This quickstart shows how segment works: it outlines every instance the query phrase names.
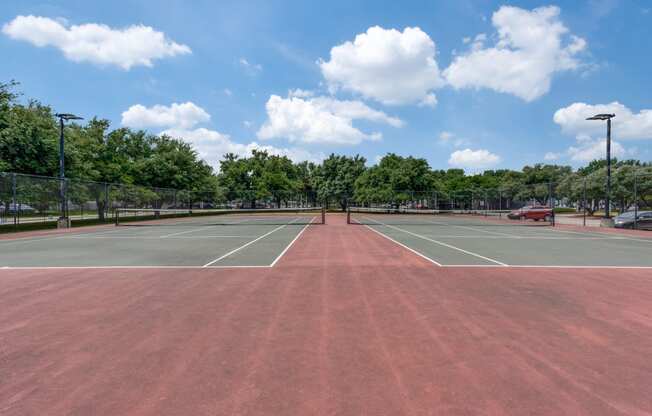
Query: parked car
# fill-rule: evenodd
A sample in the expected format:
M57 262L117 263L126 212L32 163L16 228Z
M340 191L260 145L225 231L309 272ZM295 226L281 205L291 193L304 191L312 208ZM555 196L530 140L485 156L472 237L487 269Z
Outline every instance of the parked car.
M18 212L22 214L29 213L34 213L36 210L32 207L26 204L18 203L20 204L10 204L12 203L8 204L8 208L7 212L10 214L14 214L18 209ZM5 204L0 204L0 212L4 212L7 207Z
M553 212L552 208L544 206L527 206L516 210L512 211L507 215L509 219L518 220L526 220L530 219L536 221L544 220L545 221L550 222L553 216Z
M645 230L652 230L652 211L638 211L635 222L635 211L628 211L621 214L614 218L614 225L616 228L633 229L633 228Z

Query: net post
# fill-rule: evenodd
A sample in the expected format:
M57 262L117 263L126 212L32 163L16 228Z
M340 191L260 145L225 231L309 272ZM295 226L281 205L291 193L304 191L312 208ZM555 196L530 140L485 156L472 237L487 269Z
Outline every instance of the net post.
M347 207L347 224L351 225L351 211L350 207Z
M321 211L321 224L326 224L326 210L324 206L322 206Z
M115 220L115 226L119 226L119 217L120 209L118 208L114 210Z

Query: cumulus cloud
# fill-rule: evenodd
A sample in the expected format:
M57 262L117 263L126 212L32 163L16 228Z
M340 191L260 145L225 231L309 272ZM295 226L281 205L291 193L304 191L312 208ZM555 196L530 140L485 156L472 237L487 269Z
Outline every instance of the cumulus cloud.
M159 105L155 105L149 108L139 104L131 106L128 110L122 113L122 125L136 128L157 127L174 127L186 129L191 128L197 124L210 121L210 116L205 110L191 102L187 102L182 104L174 103L169 106Z
M501 162L501 157L484 149L474 150L467 148L466 149L453 152L450 156L448 163L452 166L473 169L485 169L496 165Z
M401 31L373 26L364 33L358 34L353 42L348 41L331 49L329 61L320 60L318 63L330 89L334 91L341 88L390 105L414 103L432 106L436 104L436 96L430 91L443 85L436 59L436 47L432 39L418 27L408 27Z
M638 140L647 140L652 139L652 109L642 109L637 114L624 105L618 102L594 105L578 102L557 110L553 117L553 121L560 126L563 133L575 136L576 143L568 148L564 154L574 162L585 162L597 159L604 159L606 154L606 123L592 120L585 119L597 114L607 113L617 115L612 120L612 135L611 152L613 156L621 158L628 156L635 156L636 148L625 148L621 141Z
M2 27L2 32L13 39L26 41L38 47L52 46L62 51L66 58L75 62L90 62L103 65L114 65L126 70L136 66L152 67L154 60L192 53L191 49L185 45L174 42L166 37L164 33L156 31L152 27L141 25L135 25L120 29L113 29L105 25L92 23L79 25L72 25L50 18L31 15L27 16L18 16Z
M578 136L584 135L589 136L604 135L606 128L604 122L590 121L585 119L591 116L602 113L617 114L612 120L613 135L620 140L652 139L652 110L648 109L642 109L637 114L624 105L618 102L614 102L607 104L600 104L594 105L578 102L556 111L553 117L554 122L559 125L564 133L571 134Z
M577 69L582 65L576 56L586 48L586 41L570 33L559 18L560 9L554 6L540 7L530 11L516 7L502 6L492 15L492 23L497 32L497 41L491 48L485 45L487 38L484 33L466 41L471 45L469 51L456 57L443 74L447 82L455 88L488 88L499 92L512 94L528 102L537 99L549 91L553 74L558 72Z
M272 94L266 104L266 109L268 118L256 135L262 140L277 138L285 138L292 142L316 143L346 145L354 145L366 140L379 140L383 136L378 132L366 133L353 126L353 120L365 120L389 125L395 127L400 127L404 124L400 119L389 116L383 112L372 109L360 101L342 101L327 97L314 97L304 99L292 94L286 98Z
M570 146L566 153L572 161L579 162L589 162L593 160L606 158L606 139L601 139L595 140L589 139L579 140L576 146ZM623 158L627 153L625 149L619 142L613 141L611 143L611 153L612 157Z
M250 155L252 150L257 150L266 151L270 154L282 156L286 156L296 162L306 161L319 162L326 157L320 153L313 153L307 150L295 147L283 148L260 144L256 142L244 143L238 143L233 141L229 135L221 133L217 131L204 128L198 128L196 129L170 129L164 130L161 134L176 138L179 138L191 144L197 151L200 157L215 168L219 170L219 163L223 156L228 153L233 153L242 157Z
M199 124L210 121L210 115L202 108L191 102L180 104L174 103L168 106L164 105L156 105L149 107L138 105L131 106L128 110L122 113L122 125L137 128L158 128L163 129L159 134L177 138L191 144L201 158L214 167L219 171L219 162L226 153L233 153L243 157L251 154L251 150L264 150L270 154L286 156L296 162L307 161L319 162L324 159L324 155L296 147L281 148L257 143L258 142L240 143L233 140L228 134L202 127L195 127ZM245 121L245 127L251 126L251 122Z

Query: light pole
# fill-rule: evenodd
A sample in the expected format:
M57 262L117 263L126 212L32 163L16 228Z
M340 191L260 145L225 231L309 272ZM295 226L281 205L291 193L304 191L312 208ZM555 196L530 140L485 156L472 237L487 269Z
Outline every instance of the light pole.
M62 223L67 228L69 225L67 215L67 204L65 188L65 166L64 162L65 158L64 147L64 121L75 120L79 120L84 119L73 114L65 113L56 113L55 117L59 118L60 133L59 144L59 167L60 189L61 212L60 221L60 227Z
M610 218L610 203L611 181L611 119L615 117L615 114L598 114L594 116L586 119L587 120L606 120L607 122L606 152L607 172L606 195L605 214L605 218L608 219Z

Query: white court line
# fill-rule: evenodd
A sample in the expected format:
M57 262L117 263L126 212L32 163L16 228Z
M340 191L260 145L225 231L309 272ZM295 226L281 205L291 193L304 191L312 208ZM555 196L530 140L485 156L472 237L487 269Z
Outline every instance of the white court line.
M597 266L575 265L508 265L507 268L521 268L566 269L631 269L652 270L652 266ZM441 265L445 268L504 268L504 266L496 265L477 265L455 264L453 265Z
M652 243L652 239L636 238L626 236L622 235L614 235L607 232L600 232L592 231L582 232L576 231L560 230L556 227L552 227L552 230L556 232L570 234L583 235L585 236L590 235L594 236L598 235L605 236L601 238L604 240L627 240L645 242Z
M413 253L438 266L442 268L442 264L439 263L433 259L403 244L384 234L374 229L367 225L365 225L365 227L396 244Z
M283 228L297 220L296 219L287 224L284 224L264 234L253 240L252 240L245 244L219 257L204 265L203 267L207 267L237 252L258 241L279 230Z
M490 234L493 234L503 236L507 236L511 238L518 237L517 235L498 232L493 231L485 230L481 228L475 228L471 226L464 226L460 225L443 223L434 221L426 220L426 222L444 226L448 226L471 230L474 231L478 231ZM480 225L478 225L478 227L483 227Z
M269 268L272 266L266 265L239 265L217 266L200 266L196 265L178 266L169 266L153 265L149 266L137 265L138 266L130 265L126 265L124 266L1 266L0 270L53 270L72 269L76 270L95 269L229 269L236 268L234 269L243 268Z
M285 248L276 258L270 265L270 267L274 267L275 265L283 256L295 242L302 234L310 224L314 221L314 217L313 217L308 224L305 225L301 230L295 237Z
M168 238L174 236L176 236L193 232L195 232L211 228L210 226L205 226L207 227L202 227L194 229L184 231L168 234L161 236L157 237L160 238Z
M560 237L552 236L554 237L538 236L519 236L513 235L509 237L494 236L480 235L444 235L434 234L439 238L445 238L468 239L486 239L509 240L519 240L523 239L532 240L570 240L574 241L581 240L606 240L605 238L597 237ZM426 235L430 235L428 232Z
M499 261L467 250L462 249L458 247L445 243L423 236L391 225L385 224L369 218L373 221L377 222L378 224L409 234L421 239L452 249L459 251L463 253L477 257L490 262L495 263L504 267L510 266L507 264Z
M137 239L154 240L158 240L162 237L154 236L92 236L88 237L76 236L71 236L68 238L75 239ZM224 238L254 238L258 236L254 235L211 235L209 236L181 236L169 237L168 239L201 239Z

